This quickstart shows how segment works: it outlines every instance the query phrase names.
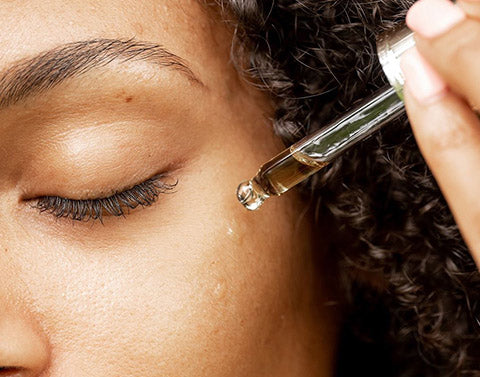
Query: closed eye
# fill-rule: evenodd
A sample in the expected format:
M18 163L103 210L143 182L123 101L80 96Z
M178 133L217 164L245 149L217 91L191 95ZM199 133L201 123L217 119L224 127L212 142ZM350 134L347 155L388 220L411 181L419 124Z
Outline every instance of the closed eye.
M120 192L116 192L112 195L107 197L88 199L72 199L55 196L45 196L36 198L32 207L38 209L42 213L47 213L59 218L69 218L75 221L83 221L85 222L98 220L103 224L103 217L108 216L123 217L138 206L147 207L153 205L157 200L160 194L167 193L172 193L178 182L177 180L173 183L167 183L165 179L168 174L159 174L126 190Z

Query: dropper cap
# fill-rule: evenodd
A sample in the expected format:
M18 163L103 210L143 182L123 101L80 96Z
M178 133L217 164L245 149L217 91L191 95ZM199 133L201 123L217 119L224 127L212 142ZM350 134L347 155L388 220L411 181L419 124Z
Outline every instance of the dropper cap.
M415 45L413 33L407 26L402 25L401 27L398 27L390 32L385 33L379 36L377 40L377 53L384 72L390 84L396 91L399 97L403 100L403 88L405 83L405 79L400 64L400 59L403 53Z

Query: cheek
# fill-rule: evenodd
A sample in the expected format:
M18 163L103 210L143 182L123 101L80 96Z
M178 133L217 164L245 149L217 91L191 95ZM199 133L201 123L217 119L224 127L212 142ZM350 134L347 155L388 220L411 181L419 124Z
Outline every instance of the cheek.
M90 247L89 242L73 247L66 242L55 242L50 239L22 239L17 245L30 245L23 258L16 259L15 296L25 298L41 318L58 359L58 365L78 370L88 363L112 372L111 364L121 360L119 367L124 374L136 374L140 365L145 367L144 377L150 375L153 366L165 375L174 375L180 366L187 376L202 368L209 371L209 375L216 376L219 364L223 366L221 375L238 373L238 361L257 367L264 357L258 350L258 345L273 343L291 304L291 274L295 264L293 231L289 220L293 215L287 197L280 198L257 213L248 212L232 199L232 192L219 192L213 202L198 203L194 206L180 204L178 220L164 218L160 210L156 216L157 226L136 227L134 232L119 235L116 244L110 241L107 247Z

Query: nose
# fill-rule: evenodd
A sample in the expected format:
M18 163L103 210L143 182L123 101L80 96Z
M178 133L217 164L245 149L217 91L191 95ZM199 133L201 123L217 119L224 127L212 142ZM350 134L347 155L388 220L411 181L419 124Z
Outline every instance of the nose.
M8 314L0 312L0 377L35 377L39 376L46 370L49 358L47 344L35 325L22 314Z

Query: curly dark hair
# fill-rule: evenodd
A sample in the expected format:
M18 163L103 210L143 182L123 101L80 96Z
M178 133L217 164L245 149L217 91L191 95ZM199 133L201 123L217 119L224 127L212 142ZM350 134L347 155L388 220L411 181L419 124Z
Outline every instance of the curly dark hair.
M480 376L480 323L478 319L480 291L480 276L441 193L415 143L407 118L403 117L348 152L299 188L315 207L318 218L328 218L335 224L336 234L331 250L337 260L347 304L336 375L403 376ZM289 145L326 124L372 92L387 84L376 56L375 36L404 22L406 12L414 0L217 0L226 10L235 29L233 57L253 83L270 93L276 104L274 124L276 133Z

